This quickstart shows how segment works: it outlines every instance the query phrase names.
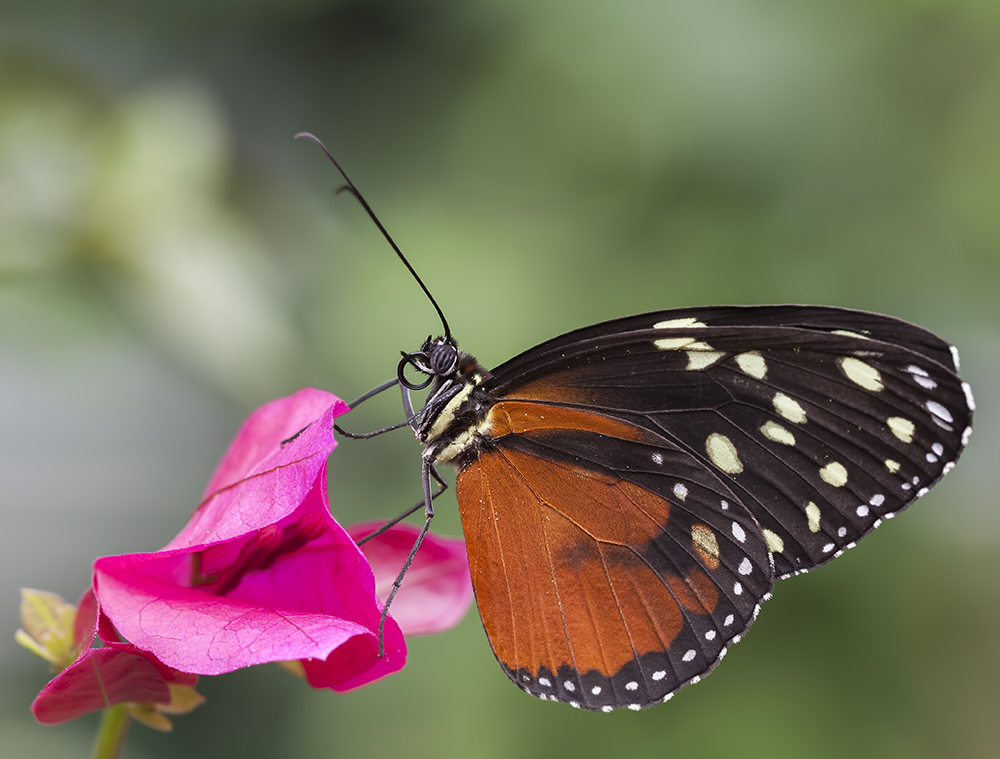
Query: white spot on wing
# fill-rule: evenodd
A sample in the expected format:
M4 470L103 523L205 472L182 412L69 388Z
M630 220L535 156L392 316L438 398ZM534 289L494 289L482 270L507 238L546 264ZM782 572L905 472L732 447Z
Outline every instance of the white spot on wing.
M738 568L739 574L746 576L752 572L752 565L750 561L747 557L744 557Z
M968 382L962 382L961 386L966 398L967 404L970 411L974 411L977 409L971 387Z
M960 358L958 350L954 345L948 345L951 352L956 372L960 371Z
M937 386L937 382L930 377L927 371L914 365L911 365L905 368L913 377L917 384L926 389L931 390L935 389Z
M692 649L687 650L682 658L683 661L688 662L693 660L696 655L696 650Z
M941 404L932 400L926 403L927 410L932 414L936 421L939 419L949 423L953 422L954 420L950 412Z
M679 500L684 501L688 494L688 488L682 483L676 483L673 488L673 492Z
M734 536L737 540L741 542L745 542L746 536L744 529L737 522L733 522L732 527L732 532Z

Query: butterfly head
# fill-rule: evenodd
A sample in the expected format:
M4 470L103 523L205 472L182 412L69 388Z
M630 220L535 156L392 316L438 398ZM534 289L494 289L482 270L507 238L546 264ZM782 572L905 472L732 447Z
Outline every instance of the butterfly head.
M429 386L435 379L448 377L455 374L461 354L454 339L450 337L442 337L434 338L428 337L420 350L410 353L403 352L397 370L397 374L400 384L411 390L420 390ZM406 377L406 368L411 368L423 375L425 379L414 381Z

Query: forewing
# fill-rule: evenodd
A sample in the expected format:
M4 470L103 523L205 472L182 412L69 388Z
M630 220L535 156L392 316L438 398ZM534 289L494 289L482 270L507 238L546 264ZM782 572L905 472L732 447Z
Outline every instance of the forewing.
M707 673L754 620L761 601L770 593L773 571L765 540L756 521L730 489L688 451L659 435L587 411L560 409L537 403L500 402L490 410L491 444L458 475L457 491L479 611L496 657L512 680L532 695L590 709L642 708L667 699L675 690Z
M773 306L765 307L725 307L661 312L609 322L558 337L495 369L490 388L499 397L590 409L641 426L674 442L702 466L722 479L758 521L772 549L778 577L811 570L848 549L882 522L908 506L953 467L970 434L973 403L971 388L957 376L957 351L930 332L891 317L823 307Z

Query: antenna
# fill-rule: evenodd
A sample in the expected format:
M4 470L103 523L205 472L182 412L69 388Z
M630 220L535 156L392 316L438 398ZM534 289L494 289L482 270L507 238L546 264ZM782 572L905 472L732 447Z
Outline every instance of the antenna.
M321 140L309 132L300 132L293 136L297 138L307 138L318 145L337 169L343 178L346 184L336 190L337 195L347 189L359 202L386 239L428 298L435 309L442 323L446 339L452 339L449 326L442 310L429 290L387 231L346 173Z

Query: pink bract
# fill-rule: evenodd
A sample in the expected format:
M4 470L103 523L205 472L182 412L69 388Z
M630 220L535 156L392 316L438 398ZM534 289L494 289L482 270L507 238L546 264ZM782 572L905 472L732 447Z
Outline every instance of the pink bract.
M179 535L160 552L106 557L94 563L94 588L103 610L126 640L175 669L200 674L218 674L258 663L301 659L311 685L342 690L358 687L402 668L407 650L399 627L390 615L384 627L385 656L378 657L378 628L381 609L371 568L356 545L329 513L326 485L326 459L336 445L332 429L333 419L349 410L344 402L328 392L309 388L261 407L246 420L210 481L206 497Z

